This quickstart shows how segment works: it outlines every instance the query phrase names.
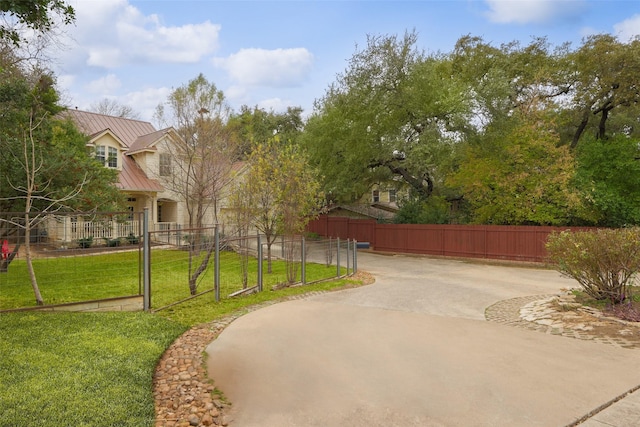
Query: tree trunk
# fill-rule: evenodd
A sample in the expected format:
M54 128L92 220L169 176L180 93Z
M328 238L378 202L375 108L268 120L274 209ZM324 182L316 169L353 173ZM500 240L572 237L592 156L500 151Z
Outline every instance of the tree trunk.
M32 256L30 244L31 227L29 214L27 213L25 216L25 256L29 275L31 283L34 293L37 305L44 305L43 299L40 292L35 273L32 262Z
M613 109L613 107L611 106L607 106L602 109L602 114L599 122L598 133L598 139L604 139L606 135L606 122L608 118L608 114L611 109Z
M190 275L189 284L190 294L194 296L197 292L197 280L201 274L205 271L207 267L215 246L212 242L209 247L205 257L202 261L199 266L191 276Z
M575 132L570 146L571 149L574 149L577 145L582 134L588 123L589 117L589 112L588 110L583 114L583 118L581 122Z

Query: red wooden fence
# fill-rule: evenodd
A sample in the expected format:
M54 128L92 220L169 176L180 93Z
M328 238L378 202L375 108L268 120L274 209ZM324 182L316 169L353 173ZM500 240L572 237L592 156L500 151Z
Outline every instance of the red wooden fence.
M425 254L446 256L544 262L546 257L545 242L552 232L579 228L539 226L502 226L480 225L437 225L415 224L377 224L375 220L367 220L338 217L322 216L308 225L308 231L327 237L338 237L342 239L354 239L360 242L368 242L375 250L389 252Z

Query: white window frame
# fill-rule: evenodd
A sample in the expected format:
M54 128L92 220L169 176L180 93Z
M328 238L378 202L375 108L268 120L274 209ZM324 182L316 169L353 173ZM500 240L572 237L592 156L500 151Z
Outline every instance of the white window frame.
M95 157L104 167L106 160L106 149L104 145L97 145L95 149Z
M110 168L117 168L118 166L118 151L116 148L109 146L108 149L107 166Z
M171 176L172 170L172 168L171 155L166 153L160 153L159 156L159 176Z

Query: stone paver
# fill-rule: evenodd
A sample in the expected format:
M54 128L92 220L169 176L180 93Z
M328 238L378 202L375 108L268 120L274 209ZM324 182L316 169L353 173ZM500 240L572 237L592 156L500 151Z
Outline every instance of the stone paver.
M500 301L492 305L485 310L485 318L490 321L549 334L584 340L589 340L622 348L640 348L640 327L635 323L605 317L597 310L574 303L572 295L540 295L534 296L521 297Z

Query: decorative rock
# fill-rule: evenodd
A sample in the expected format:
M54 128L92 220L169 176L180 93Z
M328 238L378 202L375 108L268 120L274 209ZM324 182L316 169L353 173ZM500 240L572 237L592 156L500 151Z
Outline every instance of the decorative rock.
M194 414L193 414L189 416L189 424L192 426L197 426L200 424L200 420L198 416Z
M205 414L202 418L201 423L205 426L209 426L213 424L213 417L207 414Z

